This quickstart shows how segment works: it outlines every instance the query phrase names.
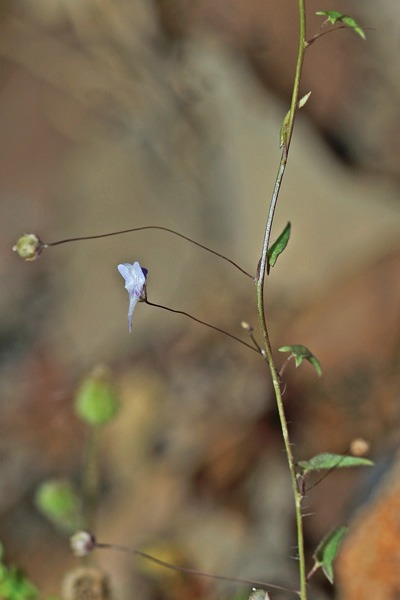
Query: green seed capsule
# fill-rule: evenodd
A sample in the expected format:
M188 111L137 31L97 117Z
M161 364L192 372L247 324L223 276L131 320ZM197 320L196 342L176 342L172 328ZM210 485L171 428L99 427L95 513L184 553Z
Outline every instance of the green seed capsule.
M14 247L13 246L13 251L17 252L19 256L25 260L30 261L36 260L40 255L42 251L46 246L40 239L39 237L34 234L23 234L19 239Z
M119 408L119 402L111 383L109 373L107 367L100 366L95 368L91 374L83 381L76 395L75 410L80 419L91 425L99 425L104 424L112 420L117 413Z
M74 531L81 525L80 510L80 502L77 494L69 481L61 479L44 481L38 488L35 495L35 503L39 511L58 528L64 531Z

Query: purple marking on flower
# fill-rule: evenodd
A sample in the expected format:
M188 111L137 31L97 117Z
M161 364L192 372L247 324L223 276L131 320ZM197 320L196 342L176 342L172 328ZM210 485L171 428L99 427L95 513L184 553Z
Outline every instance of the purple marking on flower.
M133 311L142 294L147 275L147 269L141 268L139 262L134 262L133 264L125 263L118 265L118 269L120 273L125 280L125 288L127 289L129 296L129 305L128 316L129 332L131 332L131 324Z

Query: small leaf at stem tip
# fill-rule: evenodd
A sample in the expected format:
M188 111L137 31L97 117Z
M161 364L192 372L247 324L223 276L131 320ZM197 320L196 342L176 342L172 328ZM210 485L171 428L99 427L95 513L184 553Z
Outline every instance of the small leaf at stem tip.
M327 16L333 26L338 21L351 28L364 40L366 40L366 36L363 30L356 22L353 18L348 15L343 14L337 11L319 11L315 14L323 16Z
M269 247L267 255L267 275L270 271L270 268L274 266L276 262L278 257L283 251L286 247L288 243L290 235L291 227L290 221L288 222L285 228L274 243Z
M347 530L347 526L340 526L329 533L322 539L313 556L315 563L315 569L321 566L325 575L332 585L333 582L333 569L332 565L337 553L338 547L340 542Z
M330 469L347 467L366 466L373 466L374 464L371 460L355 456L343 455L328 453L321 453L306 461L298 461L297 466L301 468L303 472L307 472L325 469Z
M278 349L281 352L291 352L295 359L296 369L302 362L304 358L309 361L315 369L319 377L322 375L322 369L319 361L305 346L296 344L296 345L285 346Z

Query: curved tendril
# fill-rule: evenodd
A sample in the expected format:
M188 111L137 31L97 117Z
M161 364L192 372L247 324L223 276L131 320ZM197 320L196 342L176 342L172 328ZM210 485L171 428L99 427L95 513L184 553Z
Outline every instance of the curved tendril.
M138 555L159 565L169 569L177 571L213 579L227 581L249 585L263 586L299 595L298 591L267 582L230 577L208 573L189 568L177 566L159 559L141 551L129 548L124 546L105 543L101 543L95 542L94 548L101 549L112 549L130 554Z
M243 345L258 353L260 352L258 349L230 333L224 330L199 319L188 313L184 311L173 309L169 307L162 305L150 302L147 297L142 301L149 305L154 307L163 309L177 314L181 314L188 317L196 322L219 332L237 341Z
M138 231L149 230L151 229L165 231L181 238L201 248L230 263L231 264L242 273L253 280L255 277L246 271L235 262L229 258L214 250L172 229L161 226L143 226L141 227L134 228L103 234L89 236L70 238L50 243L45 244L46 247L54 246L71 242L96 239L114 236Z

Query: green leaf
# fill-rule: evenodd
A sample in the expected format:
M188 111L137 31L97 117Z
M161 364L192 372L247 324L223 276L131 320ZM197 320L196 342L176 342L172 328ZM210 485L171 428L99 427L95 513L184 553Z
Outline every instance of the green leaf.
M35 585L26 578L22 571L12 566L8 571L7 578L0 583L0 597L4 600L36 600L38 597L38 591Z
M343 14L337 11L319 11L315 14L322 16L327 16L330 21L333 26L339 18L340 19L343 15Z
M333 569L332 565L337 553L338 547L340 542L347 530L347 526L340 526L325 536L318 546L314 554L315 565L313 571L320 567L322 567L324 573L328 580L333 584Z
M354 19L348 15L346 15L336 11L319 11L315 13L318 15L327 16L333 26L338 21L351 28L364 40L366 39L366 35L362 28L358 25Z
M7 567L2 563L4 551L2 544L0 542L0 596L1 600L37 600L38 596L38 591L35 585L28 580L22 571L14 566Z
M290 221L288 223L283 231L279 236L276 241L272 244L268 250L267 257L267 274L269 274L270 268L274 266L276 262L278 257L283 251L286 247L288 243L290 235L291 227Z
M343 455L328 453L321 453L306 461L300 461L296 464L305 472L308 472L317 470L339 468L345 467L368 466L373 466L374 463L371 460L355 456Z
M27 579L23 571L15 567L16 566L7 567L1 563L0 584L0 596L1 600L37 600L38 596L38 591L35 585Z
M296 369L302 363L303 359L305 359L310 362L317 372L318 376L322 376L322 369L319 361L305 346L301 345L292 345L279 348L279 352L291 352L295 359Z
M290 110L289 110L286 115L281 128L280 133L280 148L282 148L286 134L287 130L287 126L289 121L290 114ZM303 107L307 102L311 94L311 91L305 95L298 101L297 108L299 109Z

